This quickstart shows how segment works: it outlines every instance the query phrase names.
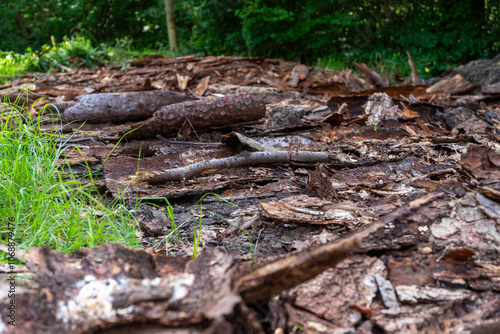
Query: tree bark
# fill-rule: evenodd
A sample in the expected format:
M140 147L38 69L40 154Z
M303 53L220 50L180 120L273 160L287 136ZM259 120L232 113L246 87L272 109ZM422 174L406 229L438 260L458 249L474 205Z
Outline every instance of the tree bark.
M174 18L174 15L173 0L165 0L166 22L167 26L168 34L170 49L173 53L178 47L177 36Z

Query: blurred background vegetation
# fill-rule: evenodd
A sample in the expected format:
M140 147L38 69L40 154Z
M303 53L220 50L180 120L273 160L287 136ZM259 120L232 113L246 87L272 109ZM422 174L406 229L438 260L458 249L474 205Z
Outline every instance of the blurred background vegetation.
M289 59L336 69L351 67L352 61L365 62L382 72L394 70L401 75L407 75L409 70L406 60L406 50L411 53L421 77L440 75L446 68L480 58L491 58L500 52L500 5L498 0L423 0L417 1L395 0L336 0L314 1L270 0L174 0L175 21L179 43L178 55L194 53L200 55L235 55L258 56ZM126 59L135 55L157 53L169 55L164 0L2 0L0 4L0 74L18 73L22 70L30 71L77 66L98 66Z

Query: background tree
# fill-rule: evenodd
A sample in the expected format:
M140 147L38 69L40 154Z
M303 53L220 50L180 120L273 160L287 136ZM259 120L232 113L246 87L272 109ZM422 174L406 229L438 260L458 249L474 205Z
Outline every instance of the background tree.
M174 11L173 0L165 0L166 22L167 26L168 34L170 49L172 52L177 50L178 48L177 34L176 29L174 17Z

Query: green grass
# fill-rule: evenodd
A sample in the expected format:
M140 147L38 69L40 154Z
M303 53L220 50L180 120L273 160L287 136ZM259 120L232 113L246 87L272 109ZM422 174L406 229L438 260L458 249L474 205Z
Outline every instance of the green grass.
M54 142L62 138L62 134L45 132L41 127L41 118L30 118L28 110L10 103L0 103L0 242L4 244L13 240L16 246L25 249L34 246L48 245L57 251L68 252L84 247L94 247L106 242L120 242L128 246L139 246L135 233L137 223L126 208L119 202L109 203L94 190L94 181L90 172L84 180L70 172L63 172L58 163L68 148L61 148Z
M171 203L164 197L146 197L141 199L141 202L150 200L163 202L164 200L166 204L166 213L171 221L171 232L162 238L152 248L157 248L160 244L165 243L165 249L168 256L169 243L176 244L180 242L179 237L179 229L191 221L193 217L193 252L192 257L196 258L198 254L198 250L201 242L201 232L203 221L203 200L208 196L214 196L227 204L236 207L237 205L229 201L216 193L206 193L193 205L190 211L192 216L184 219L179 223L177 225L176 220ZM215 212L209 211L208 212L229 224L239 228L248 238L250 245L250 253L253 254L254 248L249 232L228 219ZM154 203L146 202L146 204L155 206L160 209L162 208ZM195 214L195 212L199 207L199 212Z

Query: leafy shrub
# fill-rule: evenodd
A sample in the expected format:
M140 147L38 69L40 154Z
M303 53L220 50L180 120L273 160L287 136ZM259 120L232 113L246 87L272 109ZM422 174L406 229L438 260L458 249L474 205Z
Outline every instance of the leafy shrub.
M7 75L21 74L27 71L42 72L50 71L55 69L60 70L66 70L81 67L85 67L90 68L104 65L109 59L115 55L114 49L103 44L98 47L92 47L90 40L80 36L70 38L64 37L63 42L54 46L44 45L40 51L34 52L31 48L27 48L25 53L21 54L15 53L11 51L0 51L0 73Z

